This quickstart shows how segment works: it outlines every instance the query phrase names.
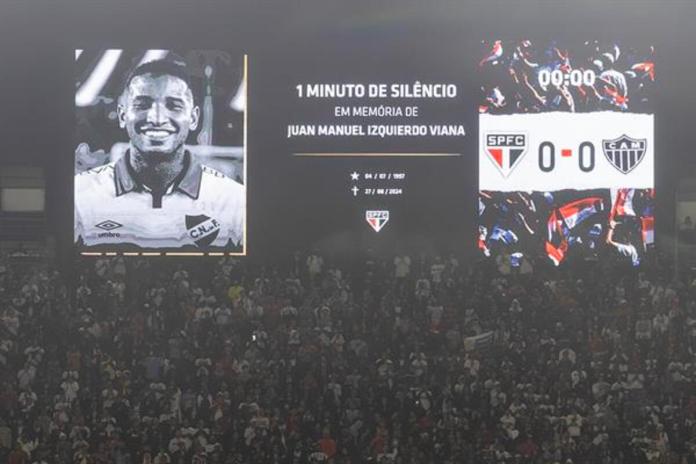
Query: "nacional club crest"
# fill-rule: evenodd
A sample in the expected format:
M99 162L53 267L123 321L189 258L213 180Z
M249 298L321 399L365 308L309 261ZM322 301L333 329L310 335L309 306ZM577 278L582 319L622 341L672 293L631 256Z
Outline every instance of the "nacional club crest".
M205 247L211 245L218 235L220 230L220 223L215 219L210 218L204 215L199 215L193 216L185 215L185 221L188 235L198 247Z
M366 210L365 216L367 223L372 227L375 232L379 232L385 226L389 219L389 210Z
M603 140L602 143L603 152L608 161L618 170L624 174L627 174L635 168L643 159L646 153L647 139L634 139L624 134L619 138L611 140Z
M508 177L512 171L520 162L527 150L527 135L524 133L487 133L485 137L484 151L489 158L494 164L503 177Z

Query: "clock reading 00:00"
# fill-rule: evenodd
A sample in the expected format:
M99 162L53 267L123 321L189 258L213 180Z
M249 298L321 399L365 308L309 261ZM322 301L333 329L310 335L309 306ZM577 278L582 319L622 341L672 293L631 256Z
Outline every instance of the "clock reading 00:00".
M564 85L581 86L593 86L595 82L596 78L595 72L590 69L585 70L575 69L568 72L565 72L559 69L552 70L548 69L541 69L538 74L538 78L539 84L543 87L547 87L550 83L557 87Z

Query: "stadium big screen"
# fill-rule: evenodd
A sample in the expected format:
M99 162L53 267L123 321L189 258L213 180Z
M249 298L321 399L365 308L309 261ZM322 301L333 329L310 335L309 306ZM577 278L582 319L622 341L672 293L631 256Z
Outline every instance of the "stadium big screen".
M400 10L319 6L297 9L286 6L271 9L213 2L196 8L156 1L145 5L133 2L125 6L79 2L79 9L46 8L52 19L33 34L5 28L5 44L14 35L27 38L5 52L11 58L34 56L32 62L8 69L6 129L21 138L31 152L53 154L46 157L52 193L46 210L58 217L66 248L79 254L261 256L309 249L348 255L358 252L449 253L516 264L531 259L562 265L574 260L610 256L638 265L654 248L657 206L663 188L654 173L670 163L658 163L655 131L657 84L655 61L662 51L651 28L641 26L638 12L617 7L581 8L569 3L536 10L524 4L506 6L504 15L486 4L468 4L437 11L422 5ZM38 90L19 99L18 81ZM13 18L32 14L17 6ZM42 138L26 131L40 125ZM674 64L668 65L665 75L675 76Z

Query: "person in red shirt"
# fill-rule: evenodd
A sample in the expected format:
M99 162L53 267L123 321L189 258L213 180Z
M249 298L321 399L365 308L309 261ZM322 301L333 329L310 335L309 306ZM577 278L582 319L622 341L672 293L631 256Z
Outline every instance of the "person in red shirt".
M15 449L8 457L7 464L28 464L29 458L26 452L18 445L17 445Z
M517 445L517 451L526 458L532 458L536 456L539 452L539 448L537 444L533 440L531 436L527 436L526 439Z
M387 440L386 435L386 430L378 426L377 430L375 435L371 441L370 446L371 451L372 449L373 456L377 456L384 453L385 448Z
M320 439L319 444L321 451L326 455L328 460L331 460L335 456L337 449L336 441L330 436L329 431L325 429L323 432L323 437Z

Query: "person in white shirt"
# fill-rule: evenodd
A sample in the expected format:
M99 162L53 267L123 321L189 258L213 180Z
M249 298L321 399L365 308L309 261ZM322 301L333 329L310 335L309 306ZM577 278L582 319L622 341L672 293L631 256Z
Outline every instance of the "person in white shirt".
M409 256L405 255L406 256L397 256L394 258L395 276L398 279L404 279L409 275L410 271L411 260Z
M129 76L118 106L119 126L128 133L130 141L126 154L118 160L76 175L75 180L75 241L85 246L130 244L146 249L192 247L206 249L210 247L227 251L243 251L246 193L245 186L202 163L184 147L190 133L198 127L201 109L195 104L186 66L179 61L164 59L145 63L137 67Z

